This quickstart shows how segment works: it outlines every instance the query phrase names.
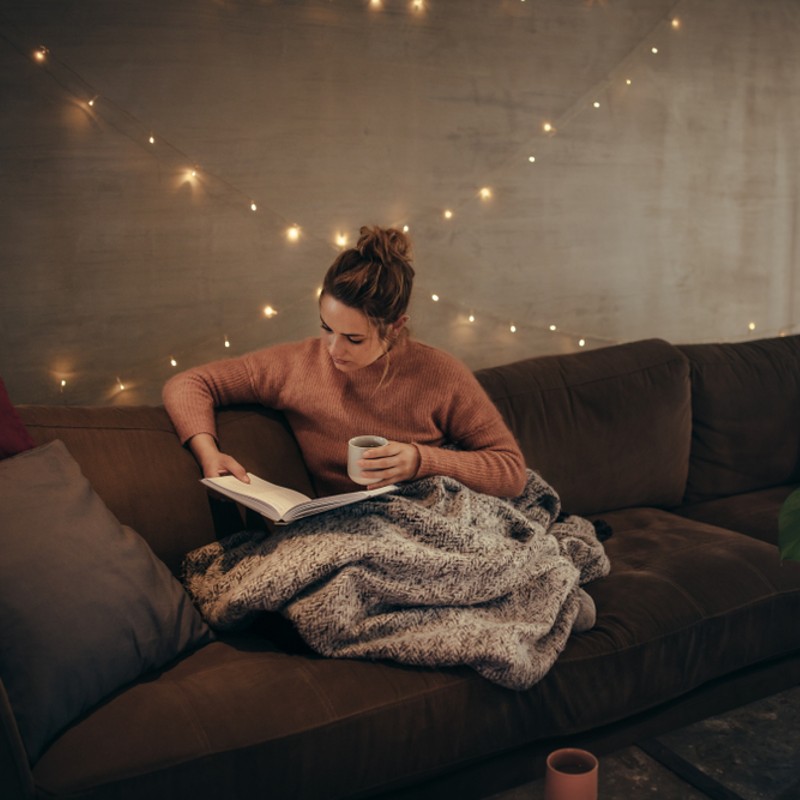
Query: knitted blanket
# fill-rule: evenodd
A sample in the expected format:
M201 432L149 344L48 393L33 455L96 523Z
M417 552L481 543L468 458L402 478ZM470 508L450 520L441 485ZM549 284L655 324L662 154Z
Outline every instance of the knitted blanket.
M488 679L511 689L527 689L546 674L564 647L573 628L594 625L594 605L579 585L609 573L609 561L590 521L579 517L560 515L560 501L554 490L535 473L529 470L526 489L511 502L471 491L451 478L431 477L400 486L399 491L294 522L272 533L244 531L190 552L184 561L184 584L210 625L219 630L240 628L262 611L278 611L288 618L310 647L325 656L382 659L427 666L468 665Z

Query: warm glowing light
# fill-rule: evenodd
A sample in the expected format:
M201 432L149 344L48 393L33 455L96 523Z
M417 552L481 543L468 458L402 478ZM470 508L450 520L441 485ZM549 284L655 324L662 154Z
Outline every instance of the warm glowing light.
M298 225L293 225L287 229L286 234L287 238L291 241L298 241L300 234L300 229Z
M62 379L60 382L60 385L62 389L66 387L67 383L66 379Z
M554 332L557 330L557 326L554 324L550 324L549 329L550 331Z
M484 187L480 189L480 196L483 200L487 200L492 198L492 190L488 187Z
M264 316L271 318L275 316L278 312L270 305L266 305L263 310Z
M528 157L528 161L531 163L535 163L536 159L536 157L532 155Z
M34 52L34 59L40 63L45 61L47 53L47 48L42 46Z
M382 4L382 0L370 0L370 6L373 8L381 8Z
M751 322L748 324L748 328L750 331L754 331L756 328L756 324L755 322Z
M347 244L347 235L343 233L337 233L335 238L336 244L340 247L345 247Z
M550 133L554 131L554 129L553 125L549 122L545 122L542 127L545 133Z
M656 46L652 46L654 47L651 47L651 53L656 54L658 53L658 49Z
M118 387L120 391L124 391L126 387L119 377L117 377L117 381Z
M671 25L673 29L679 29L681 25L681 21L677 18L673 18L671 21Z
M321 297L321 296L323 292L323 288L322 286L318 286L316 292L316 294L317 298Z
M632 85L632 80L629 78L627 78L626 81L626 85L628 85L628 86Z
M227 336L224 339L224 347L226 348L230 348L231 345L229 340Z
M177 361L174 357L170 359L170 365L173 367L177 367Z
M452 219L453 215L453 211L449 209L446 209L443 215L445 219Z
M257 205L255 202L251 202L250 207L251 211L255 212L256 210L257 212Z
M408 225L404 225L402 229L404 233L408 233L410 229Z
M470 314L468 318L468 320L470 323L474 323L475 322L475 318L474 314Z
M595 108L600 108L600 104L599 101L594 101L593 106Z
M578 340L578 346L582 348L583 347L584 347L586 343L585 339L582 338Z
M437 293L436 295L435 293L431 295L431 297L432 301L437 302L441 299L440 298Z
M91 107L94 107L95 103L97 98L95 97L91 99L90 99L87 104Z
M420 11L424 9L424 0L413 0L412 4L412 8L416 11Z
M155 144L155 139L153 135L151 135L148 140L150 144Z
M510 332L512 333L516 333L517 331L516 325L512 323L509 328Z

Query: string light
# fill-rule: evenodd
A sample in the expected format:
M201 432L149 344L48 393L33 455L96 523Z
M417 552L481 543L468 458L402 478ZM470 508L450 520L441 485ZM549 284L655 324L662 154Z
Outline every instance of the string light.
M293 225L285 232L290 241L298 241L301 229L298 225ZM34 59L39 63L46 61L49 54L47 48L41 47L33 53ZM480 199L485 200L492 199L493 193L489 187L482 187L479 191ZM555 124L549 121L542 124L543 131L548 134L553 134L557 131ZM576 108L585 109L592 97L584 95L576 105ZM346 234L336 233L336 244L343 248L347 242ZM271 306L266 306L263 310L266 317L270 318L279 313ZM425 7L423 0L415 0L410 6L417 11L422 11ZM96 95L87 101L79 97L81 103L93 108L99 95ZM169 147L178 153L177 149L160 137L159 142L159 150ZM141 143L146 128L142 125L134 138ZM681 27L681 22L677 17L670 20L671 27L676 30ZM384 4L379 0L370 0L370 5L374 8L381 8ZM445 219L453 219L454 213L450 208L443 211ZM577 339L578 347L583 348L587 345L586 339L582 337ZM554 333L559 330L556 324L549 324L546 329ZM516 333L518 329L515 323L510 323L508 330L512 333ZM477 319L471 310L467 318L470 323L474 323ZM756 330L756 322L750 321L747 326L750 332ZM156 137L152 132L147 140L151 145L155 145ZM60 386L62 393L67 385L67 379L61 379ZM601 107L600 99L592 101L592 106L596 109ZM564 330L561 336L570 336L573 342L575 334ZM230 341L226 334L224 338L224 348L230 348ZM122 392L126 387L118 376L117 383ZM528 155L528 162L533 165L536 161L535 155ZM659 53L658 47L653 46L649 49L654 56ZM250 203L250 208L254 213L258 208L254 201ZM188 173L195 179L198 173L195 168ZM177 367L177 359L170 358L171 367ZM627 77L624 84L632 86L632 77ZM561 126L566 115L562 115L556 122ZM435 294L431 295L433 302L439 302L439 296ZM525 323L522 328L539 327L544 330L544 326L531 326ZM407 224L402 227L403 232L408 233L410 229ZM781 330L779 335L786 335L786 331ZM108 104L104 102L102 106L104 111ZM55 60L53 66L57 66L59 61ZM238 192L237 188L226 185ZM592 336L593 341L600 338ZM640 41L639 48L645 43ZM495 320L502 325L502 320ZM317 295L322 294L320 288ZM245 197L244 193L239 193Z

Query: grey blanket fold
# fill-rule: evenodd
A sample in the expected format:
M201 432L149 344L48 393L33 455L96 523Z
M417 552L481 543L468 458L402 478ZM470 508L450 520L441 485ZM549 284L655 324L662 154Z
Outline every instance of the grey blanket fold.
M427 666L468 665L488 679L512 689L527 689L546 674L564 647L573 628L590 627L594 622L593 605L580 585L608 573L610 564L591 522L575 515L559 519L560 502L556 493L539 475L529 470L526 488L519 497L509 501L474 492L451 478L427 478L404 485L396 492L304 519L271 533L244 531L190 552L184 562L183 582L209 624L220 631L244 626L260 611L278 611L288 618L311 648L326 656L382 659Z

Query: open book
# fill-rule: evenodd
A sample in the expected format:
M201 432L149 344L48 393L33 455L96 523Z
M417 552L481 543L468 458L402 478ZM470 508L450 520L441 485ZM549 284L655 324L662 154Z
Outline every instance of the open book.
M251 483L247 484L230 475L201 479L202 483L220 493L252 509L276 523L285 524L301 518L350 504L395 490L398 486L392 485L371 490L362 490L313 499L297 491L268 482L248 472Z

